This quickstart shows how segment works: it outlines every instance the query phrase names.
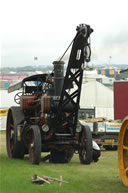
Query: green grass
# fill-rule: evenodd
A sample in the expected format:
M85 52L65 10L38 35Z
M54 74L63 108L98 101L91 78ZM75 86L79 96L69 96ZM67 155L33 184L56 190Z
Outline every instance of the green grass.
M80 164L78 155L74 155L74 156L70 163L66 164L54 164L41 162L40 165L32 165L29 161L27 155L24 160L9 159L7 156L5 145L4 133L0 139L1 140L0 151L0 193L95 193L128 193L128 187L125 187L121 182L118 168L117 155L117 151L103 151L99 162L88 165L84 165ZM32 184L31 179L34 174L36 174L40 176L44 175L53 177L57 178L62 175L63 180L70 182L67 184L63 183L61 187L57 182L50 183L50 185L45 183L43 186Z

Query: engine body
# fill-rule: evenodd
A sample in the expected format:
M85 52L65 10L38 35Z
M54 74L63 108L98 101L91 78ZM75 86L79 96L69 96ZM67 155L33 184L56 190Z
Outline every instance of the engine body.
M78 120L78 114L81 89L83 73L85 63L90 61L91 52L90 47L89 37L93 30L91 29L89 25L82 24L77 27L77 32L75 38L73 39L73 43L65 76L64 73L64 62L60 60L53 62L53 72L50 74L40 74L31 76L23 79L21 86L23 90L23 93L18 93L15 97L15 101L20 105L18 108L12 107L9 110L7 121L7 149L9 157L20 157L20 154L15 151L15 147L16 150L18 141L21 147L17 149L24 152L23 154L29 153L33 163L39 163L40 157L41 152L51 152L52 162L66 162L70 160L74 152L79 151L80 161L83 163L90 163L92 159L92 141L91 134L88 128L84 128ZM11 144L14 147L11 153ZM14 137L11 133L12 130L14 133ZM11 125L15 125L12 128Z

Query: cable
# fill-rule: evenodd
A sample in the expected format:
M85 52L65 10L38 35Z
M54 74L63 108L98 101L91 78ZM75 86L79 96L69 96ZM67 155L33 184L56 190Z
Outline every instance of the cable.
M70 47L74 40L75 39L73 39L63 54L59 60L59 62L60 62Z

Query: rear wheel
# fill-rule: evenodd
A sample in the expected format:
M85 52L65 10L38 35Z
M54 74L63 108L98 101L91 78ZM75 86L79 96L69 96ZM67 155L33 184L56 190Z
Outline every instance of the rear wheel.
M25 146L18 131L18 124L24 119L24 115L20 107L11 107L8 112L6 128L6 145L7 149L8 157L13 158L23 158L25 153Z
M118 159L120 174L122 180L124 184L124 185L128 186L128 115L123 121L122 125L121 125L118 141Z
M92 161L93 150L92 147L92 134L89 127L87 126L82 126L82 131L80 139L80 142L79 155L80 162L83 164L90 164Z
M38 164L40 163L41 153L41 136L39 128L37 125L34 125L30 127L29 134L29 158L32 164Z

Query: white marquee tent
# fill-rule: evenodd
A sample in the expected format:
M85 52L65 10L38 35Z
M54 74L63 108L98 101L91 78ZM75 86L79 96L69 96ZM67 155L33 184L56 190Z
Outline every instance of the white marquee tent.
M114 113L113 90L96 81L90 81L90 82L82 84L81 96L80 101L80 108L94 108L95 106L95 116L98 117L106 117L113 120L114 118Z

